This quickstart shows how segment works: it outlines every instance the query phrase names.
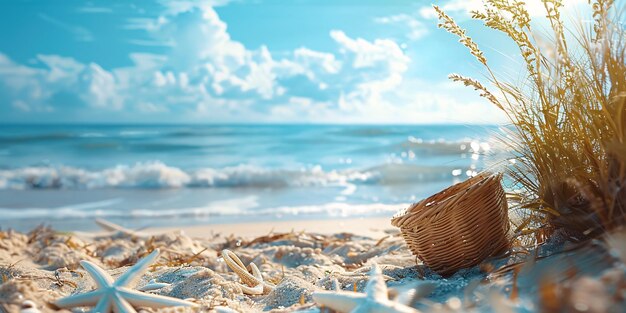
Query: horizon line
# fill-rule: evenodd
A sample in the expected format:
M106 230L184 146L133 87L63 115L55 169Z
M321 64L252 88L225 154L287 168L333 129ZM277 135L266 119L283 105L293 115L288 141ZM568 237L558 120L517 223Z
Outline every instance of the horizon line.
M139 122L135 123L113 122L70 122L66 123L56 122L48 122L44 123L32 122L17 122L13 123L0 123L0 127L15 126L506 126L511 123L343 123L303 122L264 122L258 123L234 122L214 123L216 122L204 123L193 122L183 123L153 122Z

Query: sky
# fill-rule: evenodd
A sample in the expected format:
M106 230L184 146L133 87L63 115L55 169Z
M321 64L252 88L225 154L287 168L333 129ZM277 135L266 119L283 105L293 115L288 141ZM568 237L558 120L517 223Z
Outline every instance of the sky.
M484 72L455 37L438 28L430 0L224 0L202 1L163 0L123 1L119 0L87 1L14 0L0 2L0 87L0 123L283 123L486 124L504 122L503 114L469 88L448 81L447 74L458 73L481 78ZM479 44L496 69L515 77L523 67L516 58L516 50L503 36L470 19L468 11L480 7L481 0L449 0L435 2L458 21ZM530 0L531 14L544 15L538 0ZM567 5L587 2L583 0L568 0Z

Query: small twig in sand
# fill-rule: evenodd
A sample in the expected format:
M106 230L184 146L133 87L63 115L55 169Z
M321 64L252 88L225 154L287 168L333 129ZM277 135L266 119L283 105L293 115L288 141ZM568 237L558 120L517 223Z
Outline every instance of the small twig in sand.
M391 235L386 235L388 236L382 237L380 240L379 239L375 245L376 248L378 246L387 239L391 237Z
M4 268L7 272L8 273L3 273L1 279L2 277L2 283L4 283L10 280L15 278L12 271L10 270L12 269L19 263L25 260L26 259L22 259L10 264Z
M182 266L190 266L193 261L202 253L207 250L208 250L208 247L205 248L197 253L186 259L181 261L181 267L175 270L174 273L178 271L184 267Z
M58 279L45 276L31 275L23 275L18 278L16 278L16 280L25 281L30 280L34 280L38 279L39 280L43 279L47 280L51 280L56 284L57 284L57 280ZM71 281L67 280L61 280L63 279L59 280L59 281L62 285L67 284L75 288L77 287L77 284Z
M64 284L63 283L61 280L59 271L55 269L54 274L56 280L55 285L56 283L58 287L63 287Z
M509 298L513 301L517 301L519 296L518 283L518 276L520 269L519 267L513 270L513 280L511 293Z
M285 273L284 266L285 265L281 264L281 275L282 273L281 282L285 277Z
M0 301L0 312L5 313L6 313L10 312L6 306L6 303Z

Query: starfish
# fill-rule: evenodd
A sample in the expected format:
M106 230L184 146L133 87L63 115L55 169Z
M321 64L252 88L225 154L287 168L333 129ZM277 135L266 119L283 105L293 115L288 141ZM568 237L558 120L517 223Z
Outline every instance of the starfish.
M130 237L142 237L147 236L147 235L135 230L128 229L124 227L106 220L97 218L99 219L95 219L95 223L105 230L115 233Z
M222 253L223 258L228 267L236 273L244 284L239 284L243 292L250 295L261 295L269 292L275 289L275 285L265 282L259 269L254 263L250 263L252 274L249 273L242 261L238 258L236 254L229 250L225 249Z
M412 306L422 299L428 296L436 289L437 285L432 282L419 281L419 282L410 283L394 288L389 288L389 295L392 296L394 301L401 303L408 306Z
M365 294L356 292L336 291L318 291L311 294L316 304L325 306L341 313L380 313L384 312L397 313L419 313L417 310L400 303L392 301L388 299L388 290L380 269L377 264L373 264L370 274L370 278L365 288Z
M97 233L95 234L77 231L72 232L80 237L89 238L114 237L127 237L143 239L147 239L153 236L149 234L140 230L134 230L126 228L122 226L103 219L97 218L99 219L95 219L95 223L104 230L107 232L105 233Z
M217 306L213 309L218 313L239 313L239 312L235 310L225 306Z
M104 270L96 265L88 261L80 261L81 265L88 273L96 283L97 289L86 293L69 296L56 301L55 305L60 308L68 308L86 306L95 306L92 312L101 313L107 313L111 312L122 313L136 313L134 307L148 307L157 308L173 306L196 306L196 304L179 299L158 295L143 293L132 289L128 287L145 272L148 268L159 256L159 250L157 249L146 257L140 260L125 273L115 280Z

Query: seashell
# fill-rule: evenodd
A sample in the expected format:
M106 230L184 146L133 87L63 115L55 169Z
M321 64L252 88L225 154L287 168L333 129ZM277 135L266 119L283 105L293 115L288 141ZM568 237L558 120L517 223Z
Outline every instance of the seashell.
M41 312L37 307L36 303L30 300L26 300L22 302L20 309L20 313L41 313Z

